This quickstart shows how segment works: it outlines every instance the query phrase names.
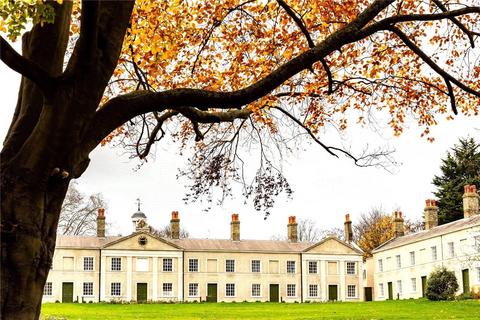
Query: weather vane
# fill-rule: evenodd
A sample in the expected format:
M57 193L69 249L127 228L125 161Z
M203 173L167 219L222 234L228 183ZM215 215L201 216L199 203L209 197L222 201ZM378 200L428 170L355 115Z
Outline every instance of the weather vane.
M141 203L140 198L137 198L136 201L138 208L139 213L140 211L140 207Z

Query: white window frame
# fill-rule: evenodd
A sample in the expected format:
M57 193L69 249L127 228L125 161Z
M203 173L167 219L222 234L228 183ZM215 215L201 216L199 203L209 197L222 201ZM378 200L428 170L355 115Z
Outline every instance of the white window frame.
M416 262L415 251L412 251L409 253L410 257L410 265L413 266L417 263Z
M165 297L173 297L173 283L169 282L164 282L166 283L162 283L162 296ZM170 290L165 290L168 289L168 286Z
M385 295L384 285L385 284L381 283L379 285L379 297L384 297Z
M261 273L261 260L257 259L253 259L255 260L251 260L250 267L251 265L251 272L254 273ZM254 262L258 262L258 271L254 271Z
M448 242L448 248L449 258L454 258L455 256L455 249L454 242Z
M286 273L291 274L295 274L296 272L296 261L294 260L287 260L286 263ZM292 263L293 265L293 270L292 267Z
M346 274L349 275L356 275L356 262L354 261L347 261L345 265L346 265ZM353 265L353 272L351 272L352 270L352 263Z
M402 280L397 280L396 283L396 290L397 294L402 295L403 291L403 287Z
M191 272L199 272L200 269L199 260L198 258L189 258L188 263L188 271ZM193 270L192 266L193 266L192 262L195 261L196 261L196 270Z
M122 258L120 257L112 257L111 260L111 271L122 271ZM117 266L119 267L117 270ZM114 267L115 265L115 269ZM115 261L117 262L114 262Z
M308 267L308 273L311 274L318 274L318 261L314 260L309 260ZM312 266L314 265L315 272L312 272Z
M43 292L43 296L52 296L53 294L53 286L52 282L46 282L44 288Z
M173 258L163 258L162 261L162 272L173 272ZM169 263L166 263L166 261L169 261Z
M431 246L431 255L432 261L437 261L438 259L437 246Z
M479 283L480 285L480 267L476 267L477 275L477 283Z
M286 287L286 296L289 298L293 298L297 297L297 295L296 284L287 284Z
M251 297L262 297L261 284L257 283L253 283L251 286ZM254 294L258 288L258 295L256 295ZM254 288L255 285L255 290Z
M308 294L308 296L312 298L318 298L319 294L318 289L318 284L309 284L308 291L309 289ZM315 292L315 295L312 295L312 291ZM312 290L313 289L315 290Z
M411 278L411 290L412 292L416 292L417 290L417 279L415 278Z
M83 271L95 271L95 266L94 261L95 261L93 256L87 256L83 257ZM90 267L91 265L91 269L87 269L86 266ZM91 261L91 263L87 263L87 261Z
M83 282L82 289L82 295L85 296L93 296L94 294L94 286L93 282ZM89 292L91 289L91 293L90 294L86 293L87 289Z
M121 296L121 292L122 287L120 282L111 282L110 285L110 295L116 297ZM118 289L118 294L116 294L117 289ZM118 284L118 288L115 287L117 287Z
M379 258L378 263L379 272L383 272L384 270L383 260L381 258L380 260Z
M397 269L400 269L402 267L401 260L401 255L396 255L396 265Z
M189 283L188 286L188 296L191 297L199 297L199 284L197 283ZM193 293L192 295L192 291L196 291Z
M236 262L235 259L226 259L225 262L225 272L228 273L235 273L236 266Z
M236 288L235 283L226 283L225 286L225 297L232 298L236 297ZM233 295L231 291L233 287Z
M348 286L347 284L347 292L346 297L349 298L357 298L357 287L358 286L349 284ZM351 290L353 287L353 293L355 294L351 295Z

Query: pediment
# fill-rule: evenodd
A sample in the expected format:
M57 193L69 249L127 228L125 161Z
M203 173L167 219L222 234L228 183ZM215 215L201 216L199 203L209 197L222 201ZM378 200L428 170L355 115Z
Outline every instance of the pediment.
M335 237L329 237L317 243L306 249L304 252L312 253L325 254L353 254L358 255L363 253L351 245L338 239Z
M165 239L157 237L149 233L145 232L137 232L130 235L116 240L105 245L103 248L107 249L132 250L136 250L167 251L174 251L182 249Z

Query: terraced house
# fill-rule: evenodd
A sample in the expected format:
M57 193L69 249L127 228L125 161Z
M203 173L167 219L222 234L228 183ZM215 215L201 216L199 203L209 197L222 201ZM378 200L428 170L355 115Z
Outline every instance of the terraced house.
M345 242L331 236L317 243L297 242L297 224L294 216L288 218L288 241L243 240L240 236L240 223L238 214L232 214L231 239L180 239L180 222L178 212L173 212L170 224L171 238L160 238L151 234L146 215L139 210L131 216L135 231L130 235L123 237L105 237L105 211L100 208L97 220L97 236L58 236L53 263L44 291L43 302L102 301L120 300L133 301L251 301L294 302L335 300L358 301L364 298L364 282L361 275L363 268L363 253L352 241L351 222L347 216L345 223Z
M375 300L417 298L424 296L428 275L437 267L444 266L449 270L454 271L459 285L458 293L480 292L480 230L479 197L475 186L467 185L463 196L464 218L447 224L438 225L438 210L435 200L427 200L424 211L425 223L425 230L410 234L404 235L404 222L402 214L398 212L394 213L395 237L374 250L371 263L373 272Z

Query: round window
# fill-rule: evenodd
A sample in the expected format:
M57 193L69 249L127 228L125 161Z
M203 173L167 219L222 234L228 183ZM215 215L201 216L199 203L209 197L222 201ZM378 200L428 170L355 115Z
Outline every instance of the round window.
M143 236L141 236L140 238L139 236L138 242L141 246L145 246L147 243L148 242L147 237Z

